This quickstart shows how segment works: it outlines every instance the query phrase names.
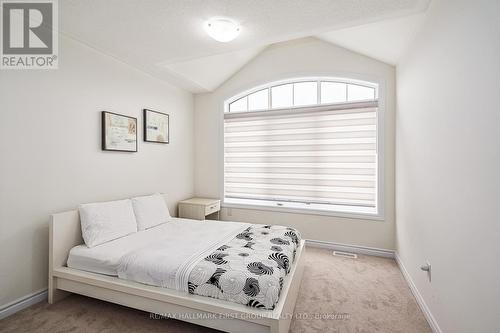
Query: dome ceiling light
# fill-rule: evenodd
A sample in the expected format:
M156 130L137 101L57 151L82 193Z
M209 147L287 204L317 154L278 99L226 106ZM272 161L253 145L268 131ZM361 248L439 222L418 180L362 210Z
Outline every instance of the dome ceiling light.
M205 30L207 34L217 41L222 42L229 42L235 39L239 34L241 30L240 26L232 20L227 18L212 18L205 23Z

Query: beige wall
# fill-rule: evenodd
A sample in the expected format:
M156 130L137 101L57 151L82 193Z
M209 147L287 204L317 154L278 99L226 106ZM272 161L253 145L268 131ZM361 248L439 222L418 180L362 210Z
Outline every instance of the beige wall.
M443 332L500 332L500 176L500 138L499 134L500 114L500 1L441 0L432 2L424 28L397 69L398 92L397 141L397 251L416 286ZM432 282L419 268L427 259L432 264Z
M266 49L214 92L195 95L195 191L199 196L219 197L221 192L221 152L222 148L221 135L223 101L236 94L261 84L277 80L301 76L339 76L381 82L385 87L386 116L385 121L385 209L386 217L384 221L351 219L326 216L284 213L244 209L222 209L222 219L248 222L285 224L299 228L305 238L333 242L389 249L394 249L394 123L395 69L389 65L313 38L308 38L275 45Z
M47 71L26 70L14 71L0 71L0 300L0 306L47 287L48 243L48 220L51 213L75 208L79 203L113 199L159 191L170 195L170 209L174 212L176 201L193 195L193 95L165 84L113 59L66 38L60 38L60 69ZM102 152L100 148L100 110L107 110L138 117L139 153ZM170 145L142 142L142 119L141 110L146 107L170 113Z

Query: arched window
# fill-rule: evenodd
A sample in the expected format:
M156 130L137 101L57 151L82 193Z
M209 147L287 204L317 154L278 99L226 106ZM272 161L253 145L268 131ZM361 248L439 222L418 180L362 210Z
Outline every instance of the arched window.
M303 78L287 81L273 82L236 95L225 102L224 123L224 205L253 205L281 210L292 210L379 215L380 211L378 182L380 174L378 158L378 85L374 83L334 78Z
M319 105L323 105L361 101L372 101L376 100L378 96L378 85L367 82L339 79L316 79L306 78L303 79L285 82L275 82L239 95L235 98L230 99L226 112L240 112L290 108Z

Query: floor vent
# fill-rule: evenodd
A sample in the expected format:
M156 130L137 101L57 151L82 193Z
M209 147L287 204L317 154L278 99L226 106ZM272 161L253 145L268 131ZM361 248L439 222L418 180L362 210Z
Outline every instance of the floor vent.
M355 259L357 259L357 254L353 253L338 251L333 251L333 255L336 256L348 258Z

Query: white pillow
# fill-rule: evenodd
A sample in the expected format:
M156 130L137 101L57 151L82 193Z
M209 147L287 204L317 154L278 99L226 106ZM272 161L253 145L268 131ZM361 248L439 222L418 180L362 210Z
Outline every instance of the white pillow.
M132 204L136 218L138 230L144 230L155 226L161 224L168 222L171 217L169 213L168 208L166 204L163 196L159 194L156 194L148 196L144 196L132 198Z
M137 232L137 224L130 199L114 201L98 203L83 204L79 206L82 234L83 239L88 247L92 247L127 235L132 233Z

